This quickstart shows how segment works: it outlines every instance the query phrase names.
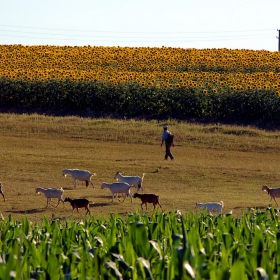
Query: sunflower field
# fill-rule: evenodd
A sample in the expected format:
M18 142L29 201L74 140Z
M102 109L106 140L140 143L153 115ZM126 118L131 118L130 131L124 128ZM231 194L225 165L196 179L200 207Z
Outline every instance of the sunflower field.
M191 118L199 120L207 119L237 121L280 121L280 52L221 49L188 49L164 47L160 48L138 47L103 47L85 46L81 47L59 46L48 46L0 45L0 108L7 108L38 109L42 110L88 112L93 115L107 115L119 117L137 118L173 118L185 120Z

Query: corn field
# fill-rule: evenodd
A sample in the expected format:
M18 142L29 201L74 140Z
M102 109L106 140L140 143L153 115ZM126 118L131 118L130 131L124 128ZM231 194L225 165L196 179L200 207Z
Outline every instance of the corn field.
M213 216L204 212L196 213L190 212L184 216L178 211L171 213L154 213L150 218L146 214L132 213L125 218L112 213L108 219L97 219L92 216L87 219L78 221L70 220L65 221L44 219L39 223L32 224L27 218L16 222L11 216L0 222L0 279L160 279L229 279L233 280L254 279L278 279L280 256L280 243L279 218L273 207L263 211L250 209L239 218L235 218L230 214Z
M67 110L71 111L88 112L93 115L109 115L119 117L128 117L194 119L251 120L280 120L280 52L219 49L200 49L160 48L96 47L42 46L0 45L0 96L2 108L12 108L52 110L59 111Z

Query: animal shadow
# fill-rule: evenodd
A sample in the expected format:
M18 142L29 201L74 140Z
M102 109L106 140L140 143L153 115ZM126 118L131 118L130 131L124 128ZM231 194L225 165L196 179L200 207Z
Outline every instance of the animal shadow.
M111 205L110 203L90 203L89 206L89 208L101 207Z
M29 209L25 210L12 210L4 211L8 213L24 214L31 214L43 212L46 210L44 209Z

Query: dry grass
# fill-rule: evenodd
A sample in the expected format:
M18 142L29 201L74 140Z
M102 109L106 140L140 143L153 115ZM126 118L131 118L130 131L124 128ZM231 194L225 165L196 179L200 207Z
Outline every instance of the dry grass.
M102 181L113 182L116 171L121 170L126 175L140 175L146 173L143 186L146 193L157 193L160 197L160 201L165 211L180 209L183 213L190 210L197 211L194 207L196 202L217 201L223 200L225 205L224 211L232 210L237 216L250 207L267 207L270 198L260 188L265 184L271 187L279 187L280 145L280 131L271 132L249 127L240 127L217 125L204 125L181 123L170 121L170 129L175 135L175 146L173 150L175 161L163 161L164 149L160 144L163 123L130 120L86 119L75 117L50 117L35 115L0 114L0 145L1 149L0 176L7 202L2 202L0 196L0 212L5 218L10 214L19 219L26 215L31 220L40 221L44 215L54 218L68 218L73 216L70 203L65 203L65 209L61 204L56 208L51 207L46 209L46 198L42 195L35 195L35 187L65 188L65 197L76 198L86 198L93 202L90 207L92 215L99 217L107 216L109 212L124 214L140 209L140 200L134 199L132 205L129 198L123 203L116 201L112 205L110 192L106 189L100 190ZM86 188L84 182L78 182L77 189L73 188L72 179L68 177L64 178L61 172L65 168L87 169L98 174L92 178L95 188L90 187ZM85 210L81 209L80 214L74 213L75 218L84 216ZM152 204L147 210L152 211Z

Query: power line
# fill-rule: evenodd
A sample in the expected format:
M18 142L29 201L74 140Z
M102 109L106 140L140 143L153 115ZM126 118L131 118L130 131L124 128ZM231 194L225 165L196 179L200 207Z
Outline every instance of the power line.
M150 31L146 32L112 31L80 30L36 27L24 26L0 25L0 38L8 37L13 38L14 41L23 41L17 38L36 40L40 44L44 44L43 42L48 40L57 45L61 45L68 41L70 45L78 45L85 44L89 45L104 44L108 45L115 44L143 44L166 45L192 43L194 43L228 41L240 41L272 38L274 36L270 33L273 29L245 30L200 32L193 31L183 32L156 32ZM280 47L280 38L279 40L279 49Z
M5 27L18 28L30 29L41 30L51 30L60 31L77 32L81 32L102 33L126 33L135 34L139 33L150 34L148 33L155 34L159 33L168 34L176 34L201 33L201 34L206 33L235 33L252 32L256 32L271 31L275 29L269 29L249 30L237 30L227 31L229 30L223 31L212 31L208 32L202 31L185 31L179 32L159 31L109 31L85 30L62 29L54 28L33 27L27 26L22 26L4 25L0 25L1 26Z
M168 36L161 37L163 36L159 37L151 36L153 37L148 36L134 37L129 36L129 37L112 36L102 35L97 35L92 36L84 35L61 34L62 33L49 33L33 32L19 31L1 30L0 28L0 32L8 32L26 34L48 35L55 36L77 37L95 38L99 38L126 39L134 39L132 38L141 39L146 38L151 39L149 38L156 39L175 39L186 38L185 36L183 37L166 37ZM249 34L241 35L221 36L211 36L211 38L229 38L236 37L236 39L238 39L245 36L248 37L270 36L270 34L265 33L263 34ZM186 37L189 39L195 39L206 38L204 37L198 36L192 37Z
M158 43L167 43L165 42L172 43L178 43L193 42L197 42L218 41L226 41L241 40L245 40L249 38L247 36L243 37L233 38L229 36L226 37L228 38L210 39L212 38L206 39L201 37L194 40L189 40L185 38L181 38L184 40L178 40L180 41L174 40L164 40L164 36L161 40L153 40L155 39L149 40L138 40L136 39L142 39L144 38L133 38L129 37L127 38L131 40L118 40L120 39L124 39L125 38L118 37L114 38L114 42L124 42L131 43L133 42L144 43L148 42L153 43L151 42ZM14 35L10 35L0 34L3 37L25 38L35 39L46 40L54 40L69 41L90 42L88 41L101 42L112 42L112 38L111 40L107 37L104 38L106 39L79 39L63 38L39 37ZM268 36L256 37L256 39L267 38L271 37L270 35L266 35ZM135 39L137 40L133 40L131 39Z

